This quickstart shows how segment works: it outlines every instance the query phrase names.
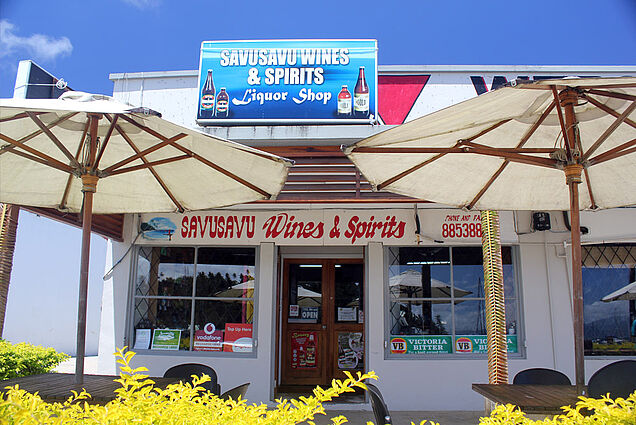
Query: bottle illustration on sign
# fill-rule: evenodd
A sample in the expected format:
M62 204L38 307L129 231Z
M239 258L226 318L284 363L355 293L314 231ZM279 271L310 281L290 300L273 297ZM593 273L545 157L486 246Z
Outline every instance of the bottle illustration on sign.
M216 118L224 118L228 117L229 111L229 97L226 91L226 88L222 87L219 92L217 96L216 103Z
M370 100L369 89L365 77L364 67L360 67L358 79L354 89L354 103L353 107L354 111L354 118L365 118L369 117L369 108Z
M348 90L347 85L342 85L342 88L337 98L337 112L339 117L350 117L352 110L352 101L351 94Z
M309 335L309 339L307 345L306 362L306 366L309 367L315 367L316 365L316 343L314 338L314 334L313 333Z
M212 70L208 68L208 74L204 85L201 92L200 105L199 117L203 119L208 118L213 118L215 110L215 97L216 93L213 80L212 74Z

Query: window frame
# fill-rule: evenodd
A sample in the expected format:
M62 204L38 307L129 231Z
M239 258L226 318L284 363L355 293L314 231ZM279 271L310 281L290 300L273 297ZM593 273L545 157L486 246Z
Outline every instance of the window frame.
M126 329L123 343L139 355L162 356L173 356L235 358L256 358L258 353L258 334L257 319L259 312L258 302L261 284L258 280L260 259L260 250L258 245L201 245L173 244L168 245L156 244L134 245L130 272L127 298ZM195 314L194 310L196 301L203 300L238 300L239 298L217 297L204 297L196 296L196 283L198 260L198 252L200 248L225 249L239 248L243 249L247 248L254 249L254 277L257 281L255 285L253 296L251 297L253 305L252 328L252 351L241 353L218 351L170 350L134 349L135 331L134 326L135 302L137 298L154 299L181 299L190 300L192 304L190 315L190 329L191 336L190 348L193 347L193 330ZM192 296L136 296L136 282L138 270L139 253L141 249L154 248L162 247L179 248L194 248L193 281ZM244 300L251 298L240 298Z
M454 324L450 334L453 347L453 353L423 353L401 354L391 353L390 345L391 337L391 314L390 310L392 300L389 283L390 249L439 247L439 245L422 245L417 246L401 245L397 246L384 246L383 259L384 264L383 277L384 341L384 360L480 360L487 359L487 353L455 353L454 345L456 337ZM518 351L514 353L507 353L508 358L517 359L526 359L525 330L525 321L523 309L523 296L522 292L520 251L518 245L507 244L501 246L510 247L514 278L515 300L517 312L517 323L516 330ZM444 245L446 249L477 247L481 249L482 245L463 244L459 245ZM455 310L451 307L451 319L454 323ZM451 266L454 264L452 252L450 252ZM469 297L475 301L478 297ZM452 267L451 268L451 279L452 277Z

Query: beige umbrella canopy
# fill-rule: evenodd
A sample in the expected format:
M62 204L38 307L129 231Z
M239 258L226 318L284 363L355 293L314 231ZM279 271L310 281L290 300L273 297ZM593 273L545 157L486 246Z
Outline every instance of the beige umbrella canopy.
M485 210L571 210L575 353L576 382L580 389L584 384L583 355L583 314L579 209L611 208L636 204L636 77L615 78L569 78L531 82L522 80L370 137L346 148L345 152L375 189L388 191L462 208Z
M65 211L82 212L83 231L78 318L76 378L78 384L83 383L83 368L91 220L94 213L168 212L207 209L275 197L284 184L291 161L239 144L210 136L163 120L157 112L120 103L107 96L68 91L58 99L0 99L0 202L13 204L57 208Z

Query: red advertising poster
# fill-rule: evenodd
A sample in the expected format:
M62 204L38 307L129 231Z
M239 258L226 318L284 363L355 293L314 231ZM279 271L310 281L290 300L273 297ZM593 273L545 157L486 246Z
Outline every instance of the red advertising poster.
M295 369L298 368L316 368L317 344L317 337L316 332L293 332L291 335L291 367Z
M195 330L195 336L193 344L193 351L222 351L223 337L223 331L219 330L216 330L210 333L205 330Z
M223 344L223 352L251 352L253 344L252 341L252 324L228 323L225 326L225 332Z

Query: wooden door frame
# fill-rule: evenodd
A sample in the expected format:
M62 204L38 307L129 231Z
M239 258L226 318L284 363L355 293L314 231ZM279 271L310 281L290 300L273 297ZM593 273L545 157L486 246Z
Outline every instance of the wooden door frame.
M367 305L366 300L367 293L366 282L366 265L364 257L339 257L319 255L314 257L303 255L299 257L292 256L279 258L278 264L281 269L279 275L281 279L278 286L277 308L276 361L276 386L303 386L302 383L295 384L291 382L283 383L284 378L289 378L285 371L285 362L289 361L288 357L290 352L287 339L287 335L290 330L288 326L289 308L284 308L288 305L289 283L289 269L291 264L320 264L322 268L322 287L323 302L321 306L321 322L316 324L305 324L310 326L309 332L314 330L319 333L319 340L327 341L327 349L320 349L322 357L321 362L320 385L328 385L332 378L344 378L344 374L337 369L337 334L339 330L346 331L352 324L336 323L335 316L335 264L360 264L362 268L362 294L361 307L363 311ZM366 318L366 312L364 324L355 324L359 329L354 331L363 333L364 349L364 371L367 367Z

